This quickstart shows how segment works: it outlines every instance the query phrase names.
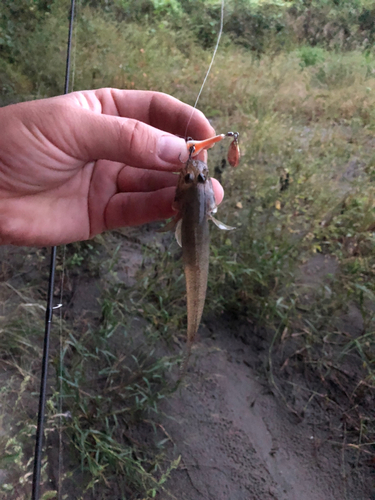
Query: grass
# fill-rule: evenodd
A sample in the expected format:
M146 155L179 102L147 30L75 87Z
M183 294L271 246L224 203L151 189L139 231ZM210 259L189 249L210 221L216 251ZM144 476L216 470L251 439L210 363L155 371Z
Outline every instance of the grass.
M67 319L55 320L56 330L61 329L62 341L61 353L58 348L58 330L52 339L52 345L46 427L47 452L43 459L44 498L56 498L58 471L62 473L62 489L68 496L74 493L76 498L104 498L108 491L120 498L127 498L135 492L143 494L145 498L153 498L157 491L161 490L170 472L178 466L178 461L168 460L163 450L169 438L158 424L159 403L172 390L165 380L165 373L173 368L176 359L155 353L155 339L150 339L146 329L131 319L128 290L120 285L112 286L106 279L113 263L99 241L79 245L86 256L84 266L75 256L78 252L77 244L67 249L64 304L68 304L72 283L77 281L76 273L84 268L85 278L103 273L100 298L101 314L99 319L83 311L80 318L70 319L66 310ZM2 283L3 303L10 305L2 319L1 338L3 349L1 363L4 382L1 393L3 412L1 443L2 454L0 468L7 470L0 488L0 497L20 499L30 494L30 476L32 469L32 444L35 433L43 325L43 303L36 290L27 286L16 295L12 283L16 277L13 269L8 269L8 282ZM64 452L61 466L56 448L60 438ZM28 276L31 271L25 266L20 269L21 275ZM140 441L139 435L149 435L147 444ZM45 270L45 257L41 256L40 270ZM62 363L62 372L60 377L60 355ZM33 304L26 293L33 296Z
M284 371L305 366L316 380L333 380L332 373L341 373L348 386L347 405L352 425L347 446L357 446L360 459L369 455L374 437L374 421L365 399L374 396L374 221L375 59L371 52L332 53L322 48L300 46L288 52L270 52L256 58L224 37L199 105L220 131L239 130L243 159L238 169L223 168L224 150L219 146L210 155L210 168L224 185L226 196L219 210L219 218L238 229L228 234L212 228L212 252L206 312L247 319L269 333L270 354L265 369L287 401L290 388ZM105 498L106 493L123 498L151 498L168 487L167 477L178 464L169 459L164 447L169 438L158 424L159 402L173 390L166 382L165 372L172 371L178 360L165 354L165 345L181 344L185 323L184 281L174 245L144 247L144 267L139 270L138 285L130 289L120 282L122 236L114 234L68 248L65 262L64 302L76 301L75 291L81 274L100 287L90 309L84 301L77 316L68 311L60 325L63 337L62 420L58 417L60 392L58 339L54 338L47 420L48 455L44 457L43 475L46 499L57 486L48 482L50 463L56 471L56 457L50 455L62 424L64 456L64 488L68 491L79 488L81 498ZM110 87L159 89L193 104L212 53L201 49L187 30L171 32L167 22L141 27L135 23L117 24L89 8L80 6L74 53L74 88ZM1 363L4 380L0 395L3 407L0 468L8 471L0 489L0 498L22 499L30 490L31 448L36 412L43 309L42 293L36 271L47 272L45 252L31 251L34 272L25 251L23 263L3 258L0 334L3 347ZM66 29L60 21L63 8L55 4L52 12L30 37L30 58L20 72L19 87L25 97L33 91L39 98L62 88ZM334 261L332 274L313 287L300 280L301 270L317 255ZM343 321L354 310L360 320L356 332ZM134 317L145 316L148 321L136 328ZM282 190L283 181L288 176L289 188ZM311 404L309 393L303 411ZM147 448L141 440L147 435Z

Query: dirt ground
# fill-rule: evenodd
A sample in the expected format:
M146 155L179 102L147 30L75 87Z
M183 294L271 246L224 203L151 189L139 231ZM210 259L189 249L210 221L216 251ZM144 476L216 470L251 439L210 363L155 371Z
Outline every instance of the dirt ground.
M257 328L245 318L211 317L205 315L185 380L176 393L162 403L160 423L169 437L168 451L170 458L182 457L178 469L173 471L166 487L170 495L163 492L158 495L158 499L200 500L375 500L375 470L373 464L366 462L350 444L350 407L341 393L340 385L332 378L321 380L299 360L285 364L290 355L287 348L279 345L271 357L268 353L273 334ZM133 284L136 269L142 264L142 246L155 238L154 232L146 228L137 232L137 238L124 238L120 255L125 255L126 267L117 269L119 278ZM326 274L334 272L337 262L317 255L302 268L299 279L310 287L323 282ZM92 301L92 309L96 308L97 288L88 285L86 277L81 275L75 285L75 292L71 308L83 301L87 307ZM362 328L354 306L343 320L348 331ZM3 252L3 259L18 259L16 250ZM343 368L346 377L356 378L349 364ZM273 364L271 377L270 359Z
M165 413L171 417L163 423L175 444L174 454L182 456L181 468L173 472L168 487L176 498L183 500L213 499L250 500L262 499L293 500L340 500L344 499L367 500L375 498L374 477L369 475L371 471L356 470L350 465L353 459L344 448L344 439L339 437L326 420L324 408L316 408L302 419L290 411L272 386L266 381L261 368L262 349L253 349L256 342L260 345L265 341L255 334L254 345L246 345L237 337L241 326L232 321L206 321L206 327L201 330L201 340L195 347L195 356L184 387L165 404Z
M340 438L325 420L324 409L315 408L305 419L299 418L289 410L274 389L261 374L259 355L261 351L243 343L236 335L241 326L233 322L206 321L206 327L201 330L201 341L195 347L195 356L184 387L165 404L165 413L171 417L162 423L175 444L174 454L182 456L181 468L173 473L168 486L175 497L181 500L213 499L250 500L262 499L293 500L340 500L344 499L367 500L375 498L374 478L370 470L356 470L352 465L353 458L344 448L344 438L341 442L335 441ZM262 338L255 338L255 343L263 344Z
M351 437L351 421L353 406L358 411L371 411L373 400L353 401L342 389L343 384L349 393L357 383L356 360L347 359L342 365L342 373L319 378L319 374L307 366L303 359L292 355L297 349L293 342L281 343L269 354L273 333L257 328L247 318L221 317L217 318L204 316L185 381L180 388L161 408L166 417L160 422L170 438L170 457L181 457L180 467L173 472L166 486L172 497L181 500L371 500L375 499L375 470L372 464L365 461L351 444L357 441ZM336 272L339 263L332 257L317 254L302 266L296 280L307 294L323 284L328 276ZM362 316L353 304L346 315L341 318L343 330L356 336L362 329ZM132 242L132 258L128 259L128 271L132 275L139 262L137 245ZM152 232L135 232L140 242L147 245L155 236ZM158 498L163 499L168 497L163 493ZM160 245L163 237L156 236Z

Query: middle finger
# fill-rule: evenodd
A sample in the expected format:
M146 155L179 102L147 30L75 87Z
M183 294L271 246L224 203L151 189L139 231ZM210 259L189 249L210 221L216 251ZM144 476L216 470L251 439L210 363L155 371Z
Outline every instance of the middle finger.
M129 166L124 166L119 173L117 180L117 185L119 192L147 192L154 191L168 187L173 187L177 185L178 175L168 172L159 172L154 170L142 169Z

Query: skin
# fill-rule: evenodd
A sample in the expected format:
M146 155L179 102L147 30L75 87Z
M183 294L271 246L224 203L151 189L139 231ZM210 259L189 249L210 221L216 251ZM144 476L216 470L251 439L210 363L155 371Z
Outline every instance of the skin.
M88 239L106 230L164 219L174 215L172 207L178 177L172 173L181 169L187 157L185 135L202 140L214 135L214 131L202 113L195 111L191 118L192 108L168 95L155 92L100 89L92 91L75 92L65 96L23 103L0 108L0 244L35 246L55 245ZM219 183L212 179L216 202L221 203L223 191ZM205 160L205 153L199 158ZM191 117L188 130L186 125Z

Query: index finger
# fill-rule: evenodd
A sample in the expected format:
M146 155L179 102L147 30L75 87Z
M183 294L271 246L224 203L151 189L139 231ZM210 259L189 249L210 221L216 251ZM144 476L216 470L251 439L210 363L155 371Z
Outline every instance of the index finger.
M106 88L93 91L95 96L101 104L103 114L135 119L158 129L165 131L183 138L190 137L199 140L215 135L215 131L203 113L189 105L173 97L163 93L150 91L124 90ZM89 94L89 92L82 92L82 94Z

